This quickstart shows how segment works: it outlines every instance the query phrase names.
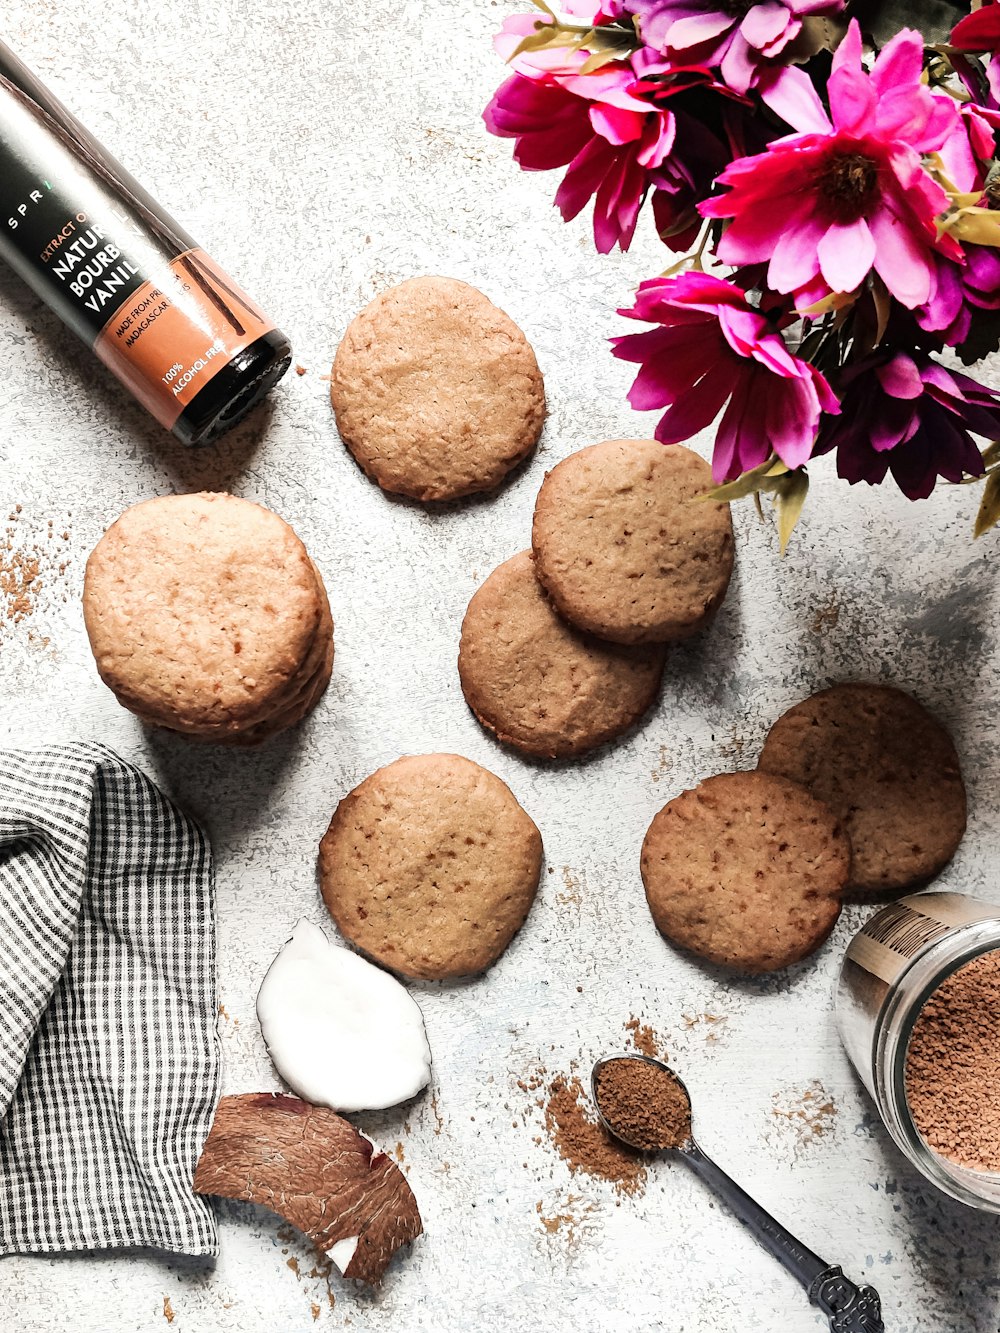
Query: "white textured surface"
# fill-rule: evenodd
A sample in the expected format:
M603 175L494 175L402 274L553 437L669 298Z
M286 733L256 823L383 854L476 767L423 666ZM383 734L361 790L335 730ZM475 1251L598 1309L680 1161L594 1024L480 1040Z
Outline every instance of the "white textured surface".
M357 1121L389 1150L401 1142L427 1232L374 1296L312 1276L308 1249L250 1206L222 1209L222 1255L215 1267L143 1256L0 1260L3 1328L268 1333L319 1326L400 1332L669 1330L673 1333L804 1333L819 1326L796 1287L680 1167L657 1169L644 1198L619 1201L605 1185L570 1174L545 1140L534 1101L516 1082L541 1061L553 1074L620 1046L631 1014L654 1024L690 1085L702 1144L820 1253L880 1288L891 1333L995 1333L1000 1325L1000 1247L996 1221L939 1198L898 1156L859 1090L836 1040L830 998L838 961L863 911L851 910L817 959L775 979L734 983L673 953L657 936L643 904L637 853L650 816L672 795L714 770L751 764L770 719L818 685L847 676L874 676L913 688L953 727L971 787L970 833L944 884L995 895L998 808L995 536L971 545L976 492L945 489L925 505L837 485L823 466L790 556L780 564L772 528L737 510L739 574L714 630L671 656L661 707L640 732L581 765L532 765L493 745L464 708L455 666L460 621L469 596L494 565L527 544L533 497L545 467L586 442L650 430L623 402L629 376L604 346L632 287L662 263L648 239L624 259L595 256L583 220L565 228L550 206L556 177L521 175L477 118L501 72L489 40L506 9L487 0L404 0L362 7L333 0L235 0L169 11L146 0L7 0L2 34L284 327L307 374L289 377L246 427L212 453L186 454L154 427L15 279L0 272L0 521L19 502L18 534L73 555L64 576L47 556L39 611L18 626L0 624L0 740L99 736L142 765L209 825L217 855L226 1087L230 1091L278 1087L254 1019L254 989L298 916L323 919L314 873L316 847L336 800L375 767L407 752L453 749L489 766L508 782L544 832L549 874L525 930L491 973L465 986L417 986L435 1059L434 1097ZM227 753L144 732L95 678L78 600L85 554L124 506L158 492L227 487L274 507L296 525L326 576L338 627L334 685L304 729L255 753ZM496 498L434 511L386 499L365 480L337 440L322 379L347 320L379 289L422 271L447 273L479 285L526 329L545 373L552 410L538 457ZM837 1111L824 1134L812 1137L793 1113L817 1080ZM573 1240L541 1221L565 1213L580 1218Z

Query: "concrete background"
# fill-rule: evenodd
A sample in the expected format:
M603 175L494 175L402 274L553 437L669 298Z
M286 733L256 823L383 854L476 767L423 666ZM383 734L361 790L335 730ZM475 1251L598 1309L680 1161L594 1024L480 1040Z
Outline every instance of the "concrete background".
M41 546L42 586L33 616L0 624L0 741L18 744L98 736L144 767L210 827L218 863L222 1025L228 1091L280 1087L256 1029L253 996L266 967L300 914L330 927L315 885L315 849L337 799L375 767L405 753L452 749L487 765L507 781L544 832L548 874L525 930L490 973L463 986L417 986L435 1059L434 1096L357 1122L385 1148L402 1154L427 1230L374 1296L316 1274L309 1250L273 1217L244 1205L221 1209L222 1253L216 1265L145 1255L0 1261L0 1323L13 1330L369 1330L668 1330L672 1333L801 1333L820 1326L801 1293L681 1167L656 1167L643 1198L619 1200L607 1185L569 1173L544 1134L534 1096L516 1085L536 1068L563 1073L621 1045L631 1016L653 1024L692 1089L701 1143L814 1249L881 1290L891 1333L995 1333L1000 1326L997 1221L940 1198L895 1152L836 1039L830 996L841 954L866 911L852 908L816 959L769 980L735 982L674 953L656 934L643 901L637 855L649 819L668 798L713 771L752 765L768 724L786 706L832 680L869 676L911 688L953 728L970 788L970 832L942 884L996 895L997 793L996 535L971 543L977 490L947 488L914 506L892 492L842 487L822 464L791 554L781 563L772 524L737 506L738 577L713 630L670 656L661 706L640 731L582 764L531 764L493 744L465 710L454 663L468 596L496 564L527 544L534 495L546 466L588 442L652 430L623 400L630 372L610 358L604 338L622 329L613 309L664 262L647 229L626 258L596 256L585 220L564 227L550 204L557 178L521 175L478 117L502 71L489 42L507 8L487 1L404 0L366 8L328 0L228 0L170 11L144 0L7 0L2 35L288 331L301 366L231 439L200 455L177 448L7 271L0 276L0 522L19 503L13 543ZM338 627L334 686L307 726L255 753L230 753L143 731L96 679L78 603L85 557L105 527L129 504L157 493L224 487L273 507L296 526L325 574ZM432 510L386 498L365 480L337 439L323 378L348 319L380 289L426 271L476 283L525 328L545 374L552 409L538 457L495 498Z

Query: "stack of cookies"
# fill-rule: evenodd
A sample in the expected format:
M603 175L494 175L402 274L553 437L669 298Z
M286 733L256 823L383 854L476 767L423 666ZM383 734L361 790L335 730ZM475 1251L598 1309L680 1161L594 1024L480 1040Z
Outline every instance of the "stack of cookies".
M733 535L728 505L703 498L713 485L709 466L691 450L647 440L613 440L571 454L547 474L536 501L531 549L500 565L472 598L463 625L458 667L464 694L477 719L501 740L529 754L553 758L578 755L620 735L648 710L657 697L668 644L692 636L709 625L725 597L733 567Z
M253 745L267 740L306 718L329 684L333 662L333 622L323 582L300 539L284 520L260 505L226 494L203 493L160 497L129 508L106 532L88 559L83 601L86 626L99 673L123 705L150 725L227 745Z

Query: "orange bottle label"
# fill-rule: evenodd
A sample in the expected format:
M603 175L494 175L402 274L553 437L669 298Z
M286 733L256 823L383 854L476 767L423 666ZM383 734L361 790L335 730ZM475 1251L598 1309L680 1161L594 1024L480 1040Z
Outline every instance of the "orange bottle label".
M200 390L241 351L276 327L235 283L200 247L183 252L128 297L108 320L94 344L94 351L140 402L168 430Z

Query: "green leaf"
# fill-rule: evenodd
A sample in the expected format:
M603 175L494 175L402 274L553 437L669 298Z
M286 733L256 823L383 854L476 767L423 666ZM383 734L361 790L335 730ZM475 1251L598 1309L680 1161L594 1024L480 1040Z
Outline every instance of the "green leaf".
M774 483L768 481L771 470L777 467L787 471L782 463L772 456L759 466L743 474L732 481L716 486L699 496L695 497L696 500L726 501L744 498L759 491L772 489Z
M618 51L610 49L598 50L591 54L580 68L580 74L585 75L595 72L618 57Z
M780 489L776 490L774 502L777 510L780 553L784 556L791 535L801 515L808 491L809 481L807 474L802 468L788 474Z
M991 471L987 476L979 509L975 520L974 537L977 538L989 530L1000 521L1000 471Z

